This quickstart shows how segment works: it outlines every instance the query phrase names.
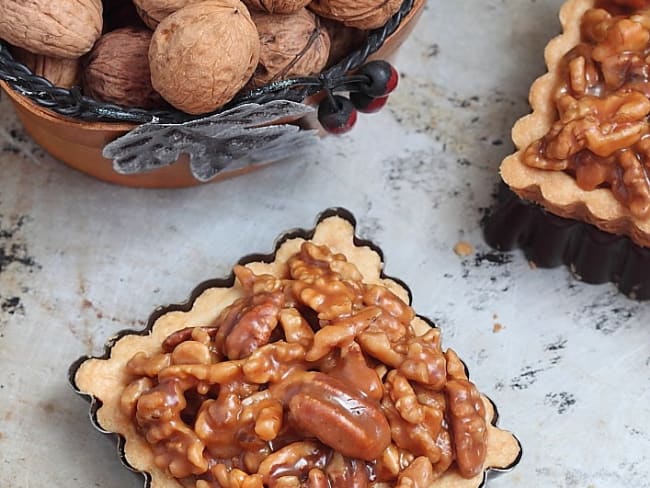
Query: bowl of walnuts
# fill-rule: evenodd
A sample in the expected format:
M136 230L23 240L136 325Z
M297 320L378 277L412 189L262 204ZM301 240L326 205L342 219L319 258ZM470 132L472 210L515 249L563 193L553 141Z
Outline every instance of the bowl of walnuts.
M353 126L358 114L379 111L398 82L397 70L386 61L412 31L426 0L103 0L33 0L0 0L0 86L10 99L27 133L51 155L80 171L109 182L136 187L185 187L232 177L285 158L309 146L322 133L344 133Z

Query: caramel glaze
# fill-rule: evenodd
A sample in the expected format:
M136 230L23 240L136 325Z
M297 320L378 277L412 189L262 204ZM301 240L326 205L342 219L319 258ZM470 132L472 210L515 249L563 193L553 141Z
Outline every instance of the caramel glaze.
M439 330L433 329L421 337L412 331L413 309L383 286L363 284L359 271L341 255L332 254L327 248L307 243L289 262L290 274L282 279L267 275L258 276L241 266L234 269L246 295L225 309L212 326L188 328L173 333L164 340L159 353L149 356L138 352L125 367L132 380L121 396L121 410L135 421L138 430L151 447L156 465L166 470L184 486L195 488L363 488L383 482L402 487L427 488L431 481L453 467L466 479L479 475L486 457L487 430L484 406L479 392L468 379L463 364L452 350L441 351ZM309 321L299 310L312 309Z
M548 170L564 171L574 176L579 187L586 191L608 187L617 199L638 218L650 217L650 125L647 120L650 113L650 10L650 0L597 0L593 9L588 10L582 18L581 30L582 42L564 56L559 67L560 79L553 96L559 117L545 137L535 142L524 151L523 160L527 165Z

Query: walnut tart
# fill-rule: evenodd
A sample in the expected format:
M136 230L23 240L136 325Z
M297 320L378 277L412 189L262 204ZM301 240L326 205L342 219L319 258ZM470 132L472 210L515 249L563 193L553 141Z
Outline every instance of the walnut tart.
M154 488L243 488L284 487L343 488L347 487L476 488L485 484L489 474L511 469L521 458L521 447L514 435L496 426L496 406L470 380L465 365L453 350L441 348L441 330L412 310L410 290L402 283L383 274L382 253L372 244L355 238L353 216L340 209L324 212L313 231L293 231L280 239L273 254L243 258L228 279L209 281L199 286L186 304L157 310L144 331L125 331L109 342L103 357L82 357L70 368L70 379L77 392L91 401L91 419L101 431L116 436L124 464L145 475L145 485Z
M519 120L511 133L518 151L504 159L500 169L502 178L509 188L524 201L540 205L546 213L519 211L522 215L545 213L569 220L555 225L566 229L557 240L542 244L564 257L578 275L593 274L592 282L616 281L630 296L650 298L650 113L650 0L568 0L562 6L560 16L563 32L547 44L545 55L548 72L533 83L529 98L533 112ZM580 241L584 239L589 246L598 248L599 257L585 255ZM489 239L501 247L507 247L506 242L500 242L497 231L491 229ZM586 271L574 267L579 260L587 263ZM604 267L603 273L592 273L592 265Z

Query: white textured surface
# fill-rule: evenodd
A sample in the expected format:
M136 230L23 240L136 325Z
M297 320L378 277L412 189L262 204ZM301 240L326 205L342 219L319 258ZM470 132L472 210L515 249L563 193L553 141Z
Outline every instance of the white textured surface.
M556 17L560 0L431 0L418 28L395 61L405 75L387 110L376 116L363 116L351 135L324 140L314 160L279 165L225 183L178 191L140 191L107 185L78 174L47 157L24 136L5 99L0 107L0 487L137 488L141 480L120 467L113 444L96 433L87 420L87 404L73 394L67 383L67 366L81 354L100 353L105 340L120 328L140 327L157 305L184 301L194 286L205 279L226 275L239 257L252 252L270 252L275 236L292 227L311 227L317 214L329 206L345 206L357 216L359 234L376 242L385 251L387 273L401 278L413 289L415 310L440 324L446 345L454 347L468 363L474 382L498 404L502 426L515 432L524 446L524 459L514 471L490 481L489 487L650 487L650 303L635 303L619 295L612 285L590 286L575 281L565 269L532 270L518 251L491 264L479 230L480 209L490 205L498 163L510 150L509 127L526 110L528 84L543 71L542 48L559 29ZM475 245L476 254L462 260L451 249L461 238ZM505 327L494 333L496 321Z

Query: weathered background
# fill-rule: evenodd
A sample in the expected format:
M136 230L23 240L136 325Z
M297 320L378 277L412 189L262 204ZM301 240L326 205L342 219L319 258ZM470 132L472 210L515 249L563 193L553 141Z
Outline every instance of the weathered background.
M363 116L350 135L324 139L313 158L279 165L224 183L179 191L142 191L115 187L89 179L50 159L24 135L5 98L0 104L0 487L136 488L142 482L119 465L113 444L94 431L87 419L87 404L73 394L67 382L67 366L82 354L100 353L105 339L124 327L141 327L157 305L184 301L196 283L227 274L240 255L271 251L275 237L288 228L312 226L317 213L330 206L345 206L358 217L358 234L379 244L386 254L386 271L411 285L416 311L434 319L443 329L445 344L456 349L466 360L476 384L499 405L502 426L516 432L524 447L524 459L513 472L494 479L489 487L650 487L650 304L628 301L611 286L588 286L574 280L566 270L532 270L520 253L495 254L483 244L478 221L491 202L499 162L512 149L508 133L513 122L528 110L526 98L530 82L543 71L543 45L559 31L557 16L560 0L431 0L420 25L395 61L403 75L400 88L381 115ZM460 239L475 245L475 254L461 259L451 250Z

